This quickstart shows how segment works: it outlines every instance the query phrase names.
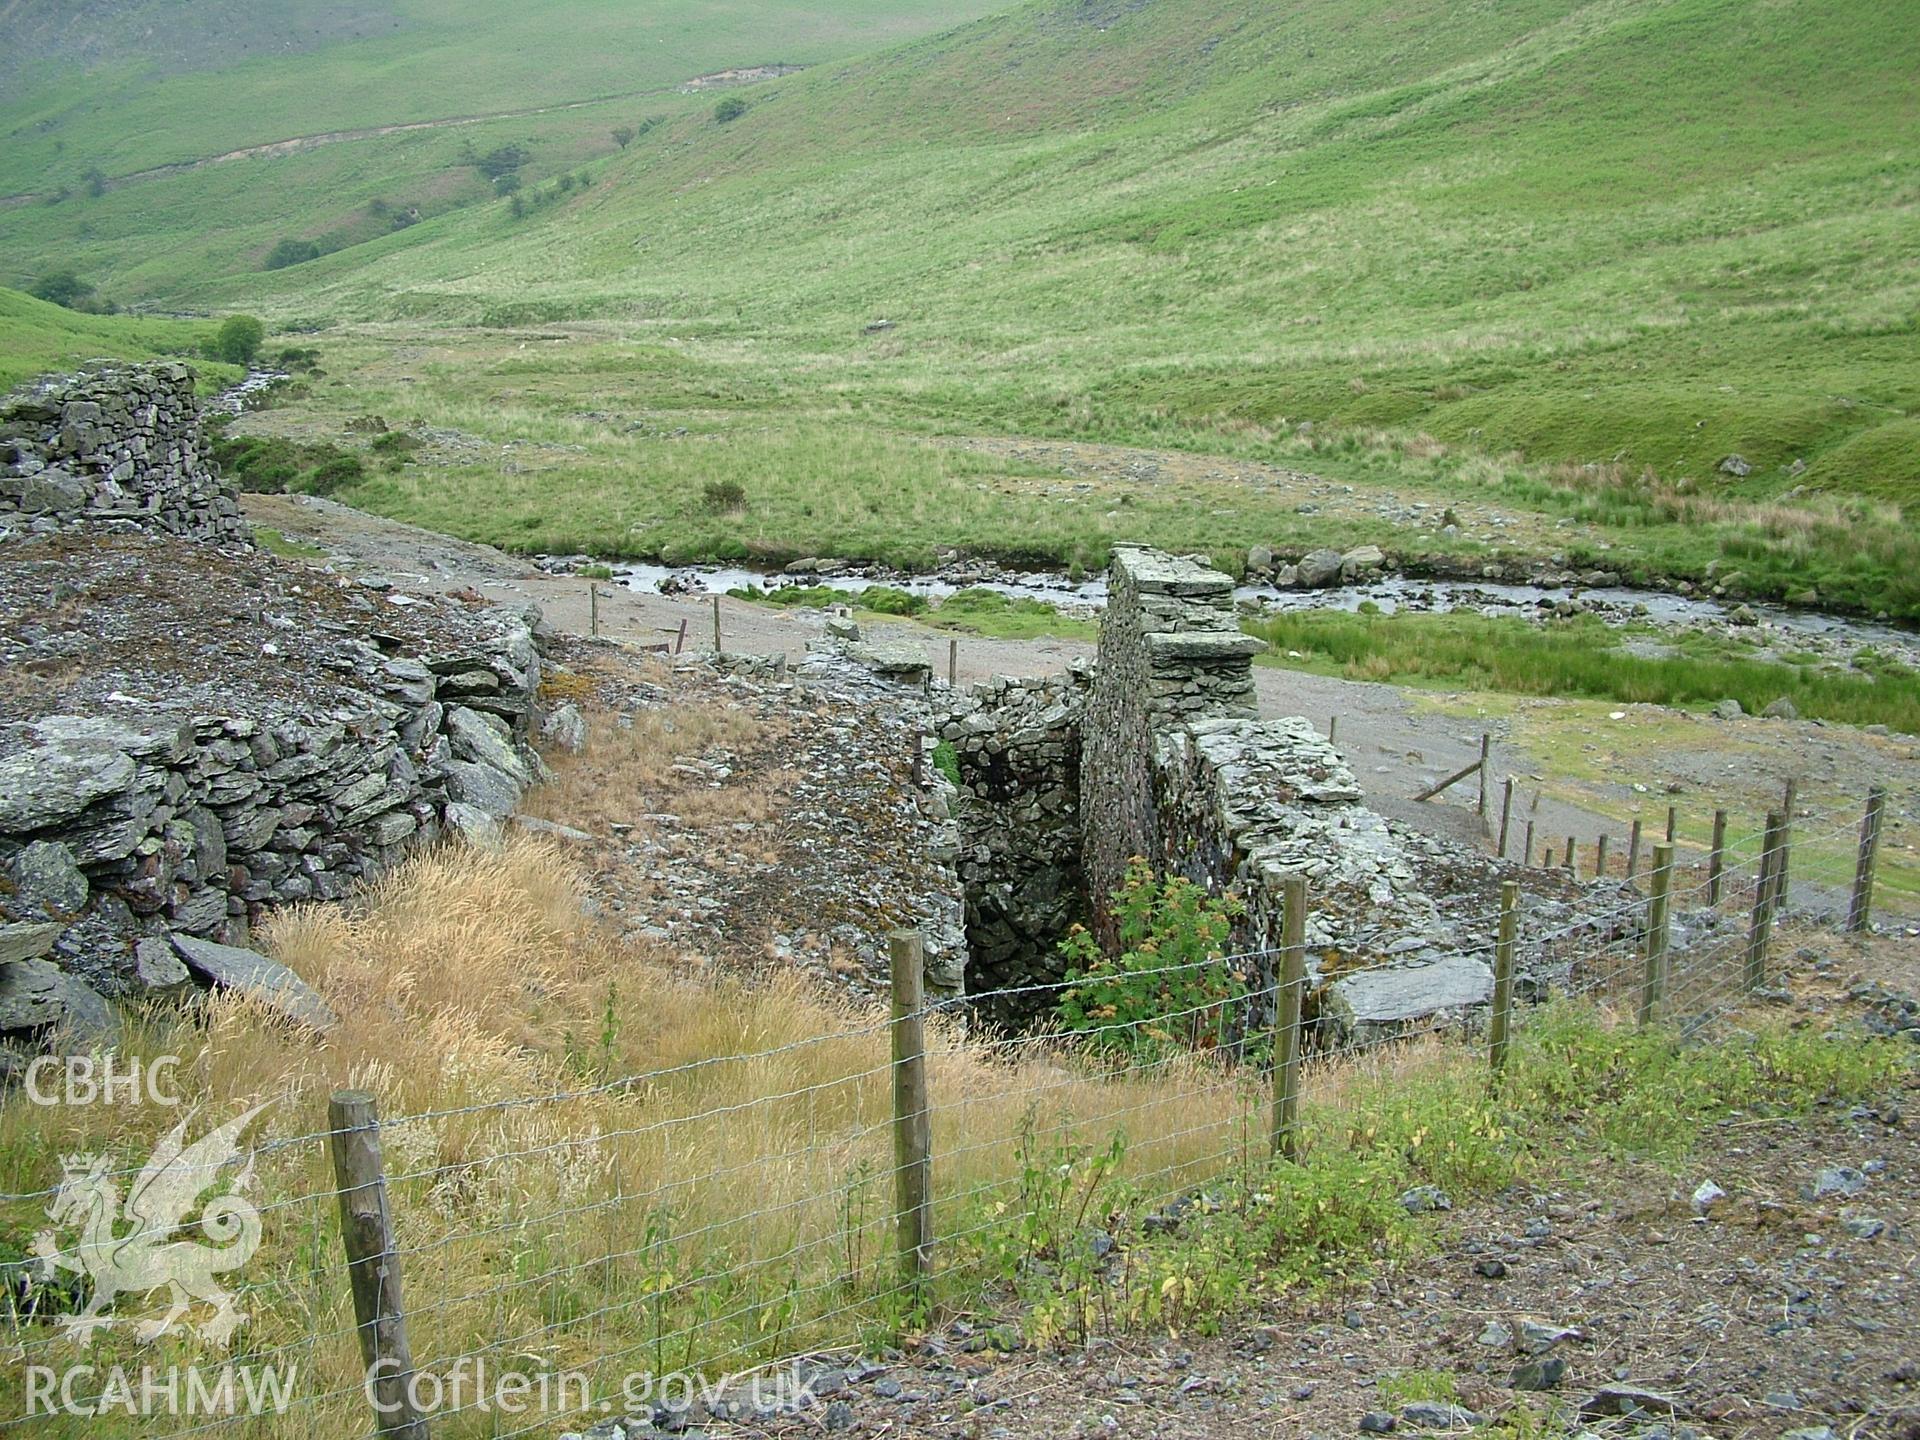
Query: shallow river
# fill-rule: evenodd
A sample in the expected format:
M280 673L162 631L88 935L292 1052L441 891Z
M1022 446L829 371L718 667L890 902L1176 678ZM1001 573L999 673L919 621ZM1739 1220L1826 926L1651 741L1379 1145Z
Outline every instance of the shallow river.
M1364 584L1309 590L1246 584L1236 588L1236 597L1278 611L1334 609L1352 612L1369 600L1386 614L1403 610L1433 613L1468 609L1491 615L1527 615L1573 597L1623 613L1643 607L1647 620L1669 625L1726 620L1738 604L1629 587L1563 587L1390 577ZM851 576L796 577L741 568L632 564L613 567L616 581L643 593L662 593L662 586L696 586L708 594L746 587L773 589L795 584L819 585L853 597L872 586L888 586L939 601L965 588L987 589L1014 598L1036 599L1073 613L1089 613L1105 606L1107 585L1101 577L1076 581L1062 574L1042 573L975 581L922 577L888 579ZM1920 643L1920 635L1885 624L1749 601L1746 605L1762 622L1788 632L1908 650Z

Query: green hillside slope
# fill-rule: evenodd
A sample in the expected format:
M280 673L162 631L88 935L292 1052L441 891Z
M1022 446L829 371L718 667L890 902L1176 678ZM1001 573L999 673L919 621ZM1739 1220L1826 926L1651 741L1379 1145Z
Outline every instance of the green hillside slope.
M1822 479L1904 496L1896 477L1860 472L1863 435L1920 407L1915 320L1920 311L1920 30L1875 1L1547 0L1469 8L1434 0L1071 2L1027 7L897 51L779 81L730 126L696 112L642 138L589 193L518 222L499 207L413 233L371 264L346 256L286 278L286 304L326 304L341 313L475 320L652 316L833 351L859 381L974 424L1055 429L1065 415L1091 431L1137 438L1169 424L1287 429L1299 423L1412 428L1484 448L1705 479L1732 452L1778 482L1801 459ZM881 364L859 327L879 314L900 322Z
M204 322L84 314L52 305L16 291L0 288L0 392L41 373L69 368L94 358L146 359L178 355L196 355L214 327ZM211 366L195 362L210 377L239 373L223 366Z
M134 0L130 3L5 0L0 18L0 280L22 281L52 261L81 264L134 299L174 299L214 275L257 268L274 243L286 237L352 244L386 233L393 218L437 214L492 195L490 183L464 161L508 142L529 151L528 178L544 178L617 148L611 134L692 104L711 110L711 93L679 94L688 81L744 67L811 64L883 46L981 12L992 0L838 0L831 6L715 0L459 0L451 5L418 0L282 0L270 7L227 0Z

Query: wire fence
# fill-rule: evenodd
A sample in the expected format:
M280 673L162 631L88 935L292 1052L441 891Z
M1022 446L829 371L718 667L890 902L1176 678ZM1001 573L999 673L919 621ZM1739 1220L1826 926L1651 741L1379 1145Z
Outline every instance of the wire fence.
M895 936L893 1010L789 1042L638 1073L591 1076L573 1089L375 1118L371 1096L346 1092L307 1130L206 1152L182 1134L191 1195L154 1173L159 1155L120 1165L66 1156L58 1184L0 1197L17 1234L52 1221L10 1284L13 1402L0 1409L0 1433L273 1436L551 1436L607 1416L685 1402L670 1377L783 1376L708 1393L708 1408L781 1406L807 1378L775 1367L871 1343L925 1318L931 1298L974 1294L1040 1218L1089 1226L1086 1176L1112 1175L1149 1220L1302 1149L1301 1105L1337 1092L1347 1071L1425 1046L1498 1073L1538 999L1583 996L1632 1016L1693 1031L1773 990L1789 873L1829 927L1867 928L1886 796L1877 789L1864 810L1781 816L1684 859L1661 840L1635 878L1595 877L1605 902L1554 925L1528 923L1521 870L1446 960L1485 966L1485 990L1468 1004L1358 1021L1338 1001L1357 979L1408 964L1329 965L1305 952L1306 885L1289 885L1283 946L1133 972L1132 981L1190 1001L1100 1025L1086 1035L985 1033L970 1017L983 998L1047 1017L1082 982L1062 979L954 1001L923 998L918 937ZM1224 972L1240 982L1194 999L1193 977ZM112 1313L116 1297L148 1319L148 1334ZM1851 867L1821 860L1853 836ZM234 1173L229 1202L197 1200Z

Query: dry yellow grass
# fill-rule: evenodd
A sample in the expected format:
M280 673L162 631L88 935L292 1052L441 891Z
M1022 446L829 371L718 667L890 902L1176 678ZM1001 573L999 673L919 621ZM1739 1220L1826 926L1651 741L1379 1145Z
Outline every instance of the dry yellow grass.
M371 1090L379 1103L417 1360L431 1370L477 1350L505 1368L585 1368L601 1378L686 1366L736 1368L810 1344L853 1341L891 1284L889 1044L884 1013L836 1002L796 980L754 984L710 977L667 956L616 945L581 916L578 874L551 845L517 837L492 850L448 848L417 857L350 905L283 913L263 940L339 1010L343 1024L322 1043L244 1001L213 999L197 1025L151 1019L131 1040L128 1053L182 1053L181 1092L205 1125L265 1098L252 1195L265 1214L264 1242L246 1271L239 1359L299 1364L302 1394L324 1397L244 1433L336 1436L359 1423L358 1372L323 1129L328 1092L344 1085ZM972 1229L1021 1173L1023 1142L1048 1149L1130 1135L1126 1169L1153 1189L1173 1190L1219 1173L1254 1139L1249 1095L1215 1071L1187 1062L1121 1080L1080 1073L1043 1049L998 1050L936 1020L930 1034L941 1235ZM137 1167L177 1111L30 1107L15 1094L0 1110L5 1189L26 1193L58 1181L61 1152L97 1150ZM153 1352L117 1331L96 1342L93 1362L184 1363L207 1359L178 1333ZM44 1360L71 1343L42 1324L15 1325L20 1355ZM31 1234L44 1201L6 1207L13 1234ZM444 1416L436 1435L486 1434L484 1416Z

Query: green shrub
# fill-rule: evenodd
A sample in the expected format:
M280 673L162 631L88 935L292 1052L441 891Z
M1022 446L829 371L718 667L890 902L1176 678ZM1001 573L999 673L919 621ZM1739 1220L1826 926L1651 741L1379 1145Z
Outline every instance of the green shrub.
M702 490L702 502L705 509L715 513L728 513L737 512L745 508L747 496L744 488L738 481L729 479L721 480L716 479L706 482Z
M1157 878L1145 860L1135 858L1113 900L1121 950L1118 956L1105 955L1088 929L1076 925L1060 945L1071 987L1064 992L1056 1013L1063 1030L1084 1036L1094 1048L1135 1058L1155 1059L1184 1051L1210 1050L1226 1040L1237 1006L1251 994L1252 971L1223 961L1234 918L1245 912L1241 902L1230 896L1215 897L1183 877Z
M96 286L84 280L71 270L48 272L33 283L29 291L35 298L71 309L80 309L94 295Z
M883 586L871 586L857 596L857 602L861 608L880 614L907 616L922 614L930 607L926 597L893 587Z
M743 116L747 110L746 102L737 96L729 96L719 102L714 111L714 118L718 123L727 124Z
M226 363L243 366L250 365L258 353L267 333L263 322L251 315L237 314L226 318L217 329L210 345L210 352L213 357Z
M942 740L935 745L932 754L932 762L935 768L957 787L962 783L956 749L950 741Z
M279 240L264 260L264 269L271 271L318 259L321 252L319 246L312 240L290 237Z
M308 445L274 436L230 436L219 430L212 437L213 456L222 473L234 478L243 491L254 493L295 493L329 494L365 478L365 469L359 457L330 444Z

